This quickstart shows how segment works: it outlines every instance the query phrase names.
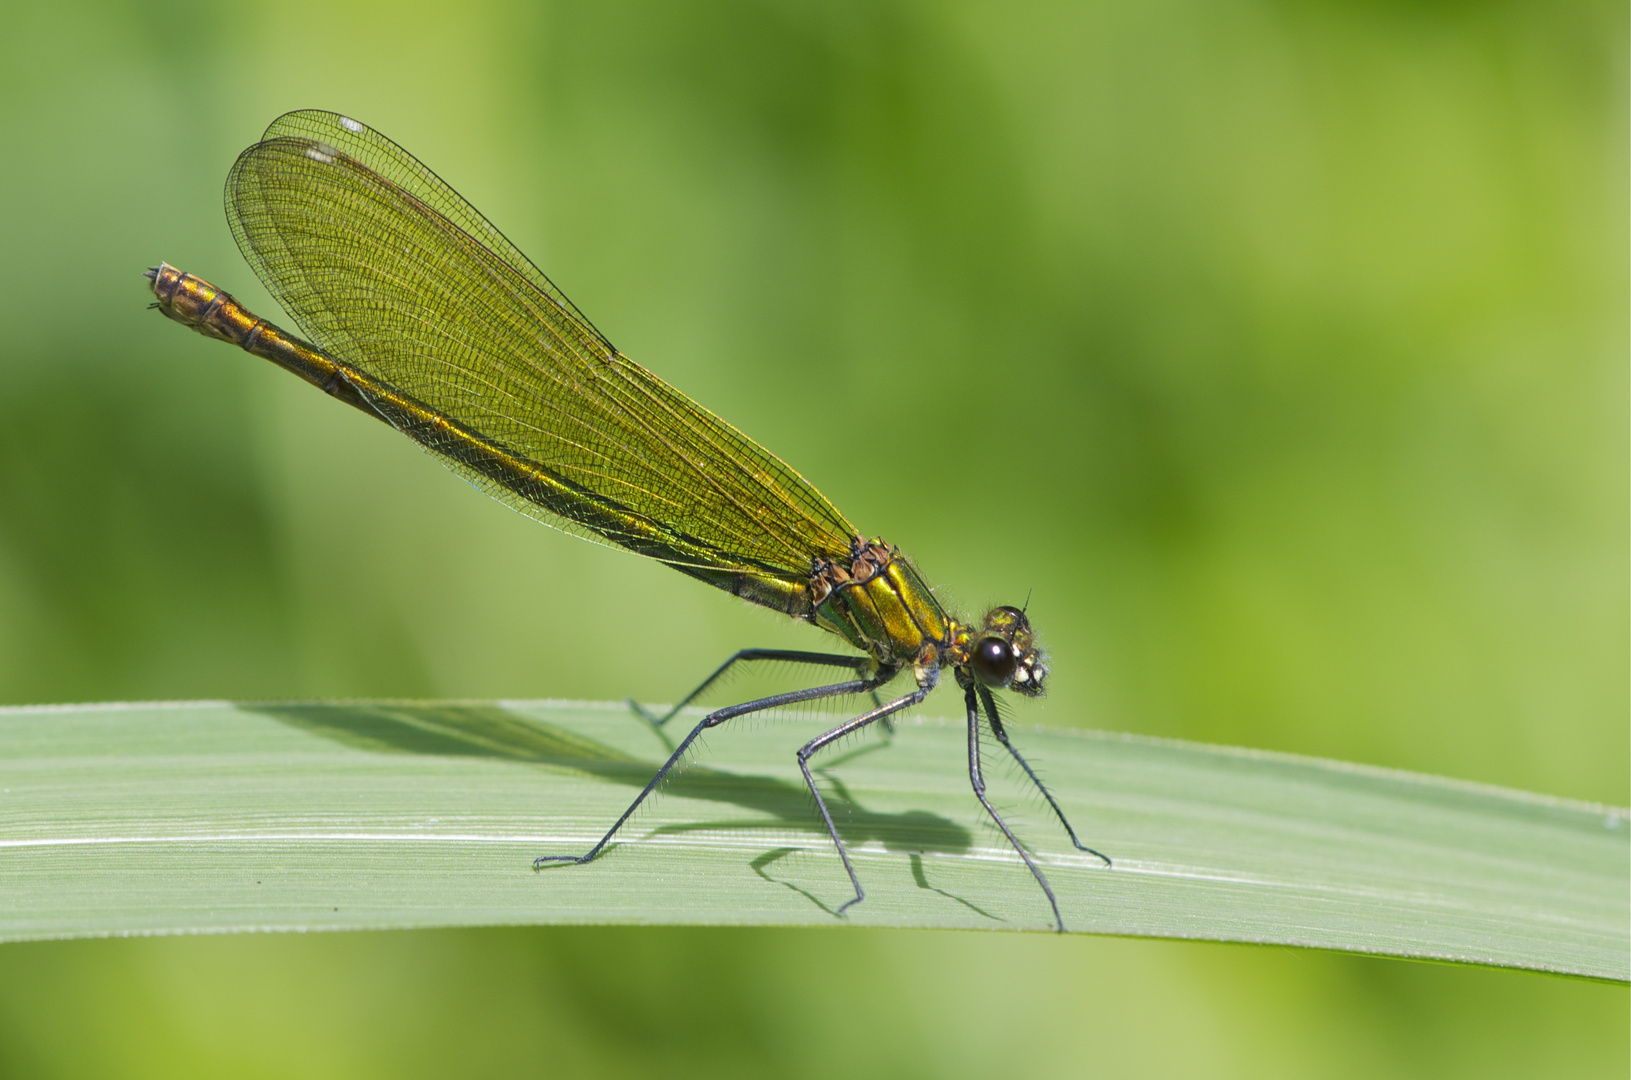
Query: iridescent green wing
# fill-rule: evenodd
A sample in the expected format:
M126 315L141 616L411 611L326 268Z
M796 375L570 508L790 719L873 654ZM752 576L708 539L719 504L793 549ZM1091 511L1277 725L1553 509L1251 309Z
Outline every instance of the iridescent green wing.
M414 157L369 127L334 113L300 110L281 117L235 162L225 190L229 222L243 254L268 288L313 342L335 357L450 418L458 429L402 429L454 470L523 513L565 530L646 554L731 589L730 575L748 574L803 584L814 556L846 556L856 531L812 485L755 442L618 352L532 263L474 208ZM471 432L538 466L559 483L500 483L469 468L465 447Z

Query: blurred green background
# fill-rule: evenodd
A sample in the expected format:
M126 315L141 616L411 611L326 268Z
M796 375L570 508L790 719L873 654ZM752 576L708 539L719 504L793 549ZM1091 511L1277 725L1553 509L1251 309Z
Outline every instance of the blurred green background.
M165 258L278 315L233 248L219 194L230 161L280 111L315 106L351 112L419 154L529 252L621 348L789 459L864 529L900 544L968 610L1026 597L1053 656L1052 697L1018 717L1354 759L1595 800L1628 803L1627 15L1624 3L1287 0L931 4L721 0L687 3L12 3L0 15L0 702L344 695L673 699L734 647L818 640L668 570L551 533L480 497L394 435L268 366L187 333L147 311L141 269ZM816 1075L1617 1076L1630 1069L1625 988L1334 955L1163 942L917 933L538 928L430 933L53 943L0 947L0 1074L25 1076Z

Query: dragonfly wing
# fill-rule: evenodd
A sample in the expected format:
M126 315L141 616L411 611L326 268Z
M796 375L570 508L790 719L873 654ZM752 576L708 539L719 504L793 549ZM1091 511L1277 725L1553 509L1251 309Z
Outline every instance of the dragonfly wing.
M549 524L660 558L685 570L757 574L802 582L815 556L846 556L857 534L840 513L794 470L735 428L619 353L539 270L487 220L418 160L367 126L330 112L304 111L281 116L236 162L226 183L227 214L241 251L269 290L315 343L335 357L563 480L548 499L471 474L455 446L430 431L403 429L420 444L503 501ZM674 537L673 544L636 543L603 514L573 512L575 498L637 517L648 540L651 527Z

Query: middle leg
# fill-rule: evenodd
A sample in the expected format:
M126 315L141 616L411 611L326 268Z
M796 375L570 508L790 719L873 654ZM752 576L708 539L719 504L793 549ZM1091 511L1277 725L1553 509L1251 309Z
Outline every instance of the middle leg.
M816 784L808 763L811 756L824 747L875 722L918 704L925 698L933 686L921 687L906 695L852 719L814 739L798 751L797 758L800 768L855 891L855 896L837 909L839 915L864 899L864 893L843 842L839 835L827 805Z

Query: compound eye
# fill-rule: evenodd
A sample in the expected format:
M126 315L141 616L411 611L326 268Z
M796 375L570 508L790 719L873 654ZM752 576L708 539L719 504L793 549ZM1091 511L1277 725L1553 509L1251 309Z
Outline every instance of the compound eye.
M1011 680L1017 667L1017 659L1009 643L1001 638L988 636L980 639L974 647L970 660L970 665L977 679L986 686L1005 687Z
M1009 632L1028 628L1029 624L1025 613L1020 609L1009 606L1002 606L989 610L985 619L985 628L989 631Z

